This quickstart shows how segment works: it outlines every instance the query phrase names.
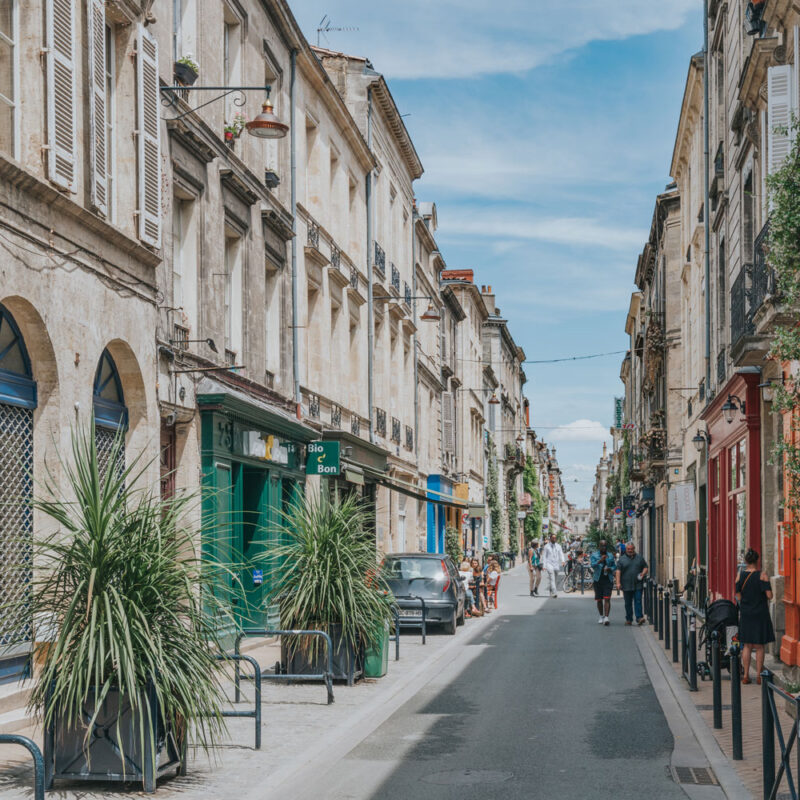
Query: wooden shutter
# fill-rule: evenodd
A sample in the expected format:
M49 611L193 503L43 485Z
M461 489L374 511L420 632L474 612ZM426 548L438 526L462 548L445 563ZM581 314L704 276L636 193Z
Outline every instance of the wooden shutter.
M76 178L76 124L75 45L75 17L76 3L72 0L46 0L46 44L48 176L51 181L63 188L73 190Z
M90 156L91 202L96 209L108 217L108 200L107 149L109 145L107 134L108 99L106 95L106 32L104 0L89 0L87 9L88 23L88 52L90 99Z
M780 168L791 150L792 136L791 128L794 105L792 98L792 69L790 65L768 67L768 125L769 173L771 174Z
M442 445L445 453L453 453L455 449L454 432L454 407L453 394L445 391L442 395Z
M158 57L157 42L144 26L140 24L137 48L137 101L139 236L142 241L157 248L161 247L161 177L160 158Z

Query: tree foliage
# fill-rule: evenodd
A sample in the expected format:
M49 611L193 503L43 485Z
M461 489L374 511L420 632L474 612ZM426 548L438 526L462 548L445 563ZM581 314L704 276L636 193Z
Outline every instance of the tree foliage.
M491 435L488 441L489 447L486 494L490 512L491 526L491 548L496 552L502 551L502 509L500 503L496 446Z
M534 459L530 455L526 459L523 475L523 486L525 491L531 495L531 506L524 523L525 537L526 541L541 540L542 532L542 522L546 505L546 501L539 489L538 480L538 473Z
M456 527L448 526L445 531L445 551L451 558L455 566L459 566L464 556L461 537Z

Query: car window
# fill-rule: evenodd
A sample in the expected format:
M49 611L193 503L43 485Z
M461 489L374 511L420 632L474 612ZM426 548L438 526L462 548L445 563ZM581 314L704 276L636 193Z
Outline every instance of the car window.
M441 579L442 575L441 563L437 560L421 558L406 557L404 558L387 558L385 565L385 577L405 580L422 579Z

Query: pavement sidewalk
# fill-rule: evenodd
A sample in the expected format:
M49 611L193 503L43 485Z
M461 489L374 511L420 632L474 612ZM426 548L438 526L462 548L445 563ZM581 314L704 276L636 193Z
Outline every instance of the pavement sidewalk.
M209 756L201 751L191 753L187 777L161 780L156 796L165 800L233 800L283 798L292 794L289 788L295 775L345 754L354 744L376 728L422 686L460 654L462 646L480 636L491 625L496 613L467 620L454 637L430 631L424 647L416 630L401 634L400 661L394 661L394 646L391 642L388 674L380 679L364 679L352 687L336 683L334 704L326 705L326 691L322 684L262 683L262 750L254 750L254 720L228 718L229 739L220 743ZM5 800L31 800L32 764L21 747L0 746L0 796ZM58 782L48 797L64 800L98 800L119 792L119 785L78 782ZM275 645L269 645L250 651L264 668L277 661ZM241 710L252 706L253 684L244 682ZM20 730L41 745L42 737L38 729ZM132 783L127 794L140 794ZM234 696L229 683L229 697ZM503 603L502 588L499 599Z

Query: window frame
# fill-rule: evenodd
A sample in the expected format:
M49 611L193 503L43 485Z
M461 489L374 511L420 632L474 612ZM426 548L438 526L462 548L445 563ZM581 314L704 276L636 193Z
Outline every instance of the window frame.
M11 57L10 61L12 73L11 89L13 94L13 98L8 98L0 93L0 102L11 108L11 125L12 147L9 153L14 159L19 160L20 140L19 98L20 94L19 44L18 40L19 34L19 4L17 0L11 0L11 34L10 38L0 31L0 38L11 47Z

